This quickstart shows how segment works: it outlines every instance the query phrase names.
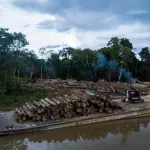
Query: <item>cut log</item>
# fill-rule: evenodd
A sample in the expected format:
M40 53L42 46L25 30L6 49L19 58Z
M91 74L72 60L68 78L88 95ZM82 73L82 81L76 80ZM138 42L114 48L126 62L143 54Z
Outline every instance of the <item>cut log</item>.
M56 118L52 115L50 115L50 119L53 120Z
M85 92L90 96L94 96L96 95L90 92Z
M125 91L117 89L115 91L117 92L115 93L122 94L124 95L125 93Z
M76 101L80 100L80 98L72 94L70 97L70 98L72 101Z
M68 112L70 110L66 107L64 107L63 111L64 109L64 113Z
M23 116L23 114L17 107L15 110L16 112L19 116Z
M69 96L68 95L64 95L65 98L69 98Z
M42 115L42 121L44 121L44 123L47 119L46 115Z
M43 111L44 113L44 109L39 108L36 110L37 114L37 115L42 113Z
M112 110L108 109L109 108L104 108L104 112L108 113L112 113Z
M109 109L107 108L109 108L109 103L105 103L105 108Z
M75 110L79 113L82 113L82 108L78 108Z
M114 90L113 86L110 86L112 92L115 93L116 93L115 88Z
M40 116L42 115L38 115L37 117L36 115L36 120L39 121L40 121L42 117Z
M37 102L41 105L39 106L44 109L45 111L46 107L41 101Z
M24 109L21 108L19 109L22 113L24 118L25 116L26 118L26 111L25 113Z
M50 105L51 104L47 103L47 101L46 101L42 99L41 98L41 101L48 109Z
M69 112L68 112L63 116L66 118L72 118L72 114Z
M70 103L71 102L68 98L64 98L64 99L66 103Z
M100 98L101 100L106 101L107 100L107 96L103 95L101 95Z
M106 92L108 92L109 91L107 87L105 85L104 87Z
M38 121L36 117L32 117L33 122L37 122Z
M100 105L101 108L104 108L104 102L101 102Z
M58 105L60 104L60 100L59 102L56 98L52 98L51 100Z
M81 103L81 107L86 108L87 104L86 106L86 103Z
M33 109L29 104L30 103L27 103L25 104L28 109L29 109L32 113Z
M56 106L56 102L55 104L52 100L50 100L47 98L45 98L46 102L48 102L50 105L55 106Z
M64 95L63 99L66 101L68 102L66 103L70 103L72 101L70 97L68 95Z
M23 107L23 108L26 113L29 117L32 117L32 114L24 104Z
M21 118L18 116L16 120L17 120L18 123L22 123L23 122Z
M34 103L30 103L30 106L34 109L32 110L37 111L39 109L34 105L32 104Z
M34 101L33 103L36 107L40 108L40 104L38 102Z
M66 100L65 102L64 97L62 97L58 96L57 99L62 103L66 103Z
M114 107L115 109L115 103L111 102L109 102L109 107L113 109Z
M104 110L100 108L99 111L99 113L102 113L103 111Z

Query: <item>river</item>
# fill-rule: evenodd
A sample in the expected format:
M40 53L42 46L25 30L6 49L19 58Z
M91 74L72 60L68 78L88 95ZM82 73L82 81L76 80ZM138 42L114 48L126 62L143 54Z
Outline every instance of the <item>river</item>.
M150 117L145 118L133 119L115 121L102 123L93 124L80 126L76 127L72 127L60 129L49 131L40 132L36 133L32 133L23 135L0 137L0 150L134 150L132 149L141 150L149 150L150 148Z

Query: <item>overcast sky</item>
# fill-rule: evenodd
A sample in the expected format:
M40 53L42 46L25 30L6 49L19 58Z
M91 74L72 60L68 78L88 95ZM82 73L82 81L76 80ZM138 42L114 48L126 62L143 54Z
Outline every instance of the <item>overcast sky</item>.
M133 43L134 47L139 49L142 47L150 46L150 0L84 0L0 0L0 27L8 28L12 31L25 33L30 44L30 48L36 51L41 47L44 46L51 49L56 48L67 46L97 49L105 46L110 39L110 38L115 36L120 37L124 37L129 38L132 43Z

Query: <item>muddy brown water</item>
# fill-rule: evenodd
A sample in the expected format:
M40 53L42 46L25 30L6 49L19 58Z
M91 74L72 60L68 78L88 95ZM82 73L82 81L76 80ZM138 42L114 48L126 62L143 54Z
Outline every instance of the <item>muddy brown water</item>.
M150 117L144 117L146 118L133 119L114 121L110 122L93 124L80 126L76 127L72 127L54 130L35 133L26 134L22 135L8 136L4 137L0 137L0 150L134 150L132 149L141 150L150 150Z

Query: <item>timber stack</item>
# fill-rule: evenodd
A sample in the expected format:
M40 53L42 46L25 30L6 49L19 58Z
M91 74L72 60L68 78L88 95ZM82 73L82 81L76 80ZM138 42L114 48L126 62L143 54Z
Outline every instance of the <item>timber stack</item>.
M76 96L77 95L72 94L72 95L68 96L70 95L59 96L55 98L50 99L48 98L42 99L39 101L34 101L31 103L26 103L20 108L16 108L15 114L14 114L16 119L18 123L21 123L28 120L31 120L35 122L37 121L56 120L66 118L71 118L79 116L85 116L96 113L112 113L117 110L121 110L122 108L117 102L113 102L108 96L102 95L85 94Z

